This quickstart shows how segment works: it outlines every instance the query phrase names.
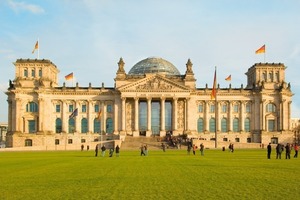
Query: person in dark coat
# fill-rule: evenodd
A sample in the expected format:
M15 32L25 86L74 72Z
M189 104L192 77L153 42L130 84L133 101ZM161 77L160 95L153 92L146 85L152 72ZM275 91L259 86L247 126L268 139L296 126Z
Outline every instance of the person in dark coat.
M271 153L272 149L271 144L270 142L267 147L267 158L270 159L271 159Z
M290 159L291 148L289 143L287 143L285 147L286 151L286 159Z
M99 156L98 155L98 145L96 145L95 150L95 157Z
M102 158L103 157L105 156L106 148L104 144L101 148L102 153L101 151L102 154Z
M116 153L116 156L119 157L120 149L121 148L117 145L115 149Z
M276 159L281 159L281 155L283 148L281 144L277 144L276 149Z

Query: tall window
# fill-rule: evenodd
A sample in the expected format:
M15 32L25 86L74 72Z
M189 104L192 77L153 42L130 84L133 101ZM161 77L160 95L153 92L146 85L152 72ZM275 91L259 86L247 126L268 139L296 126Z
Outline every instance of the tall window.
M62 120L59 118L57 118L55 122L55 132L57 133L61 133L62 131Z
M269 119L268 122L268 131L271 132L275 131L275 120L271 119Z
M215 105L210 105L210 113L214 113L215 111Z
M42 77L42 69L39 69L39 77Z
M246 110L245 108L246 113L250 113L251 111L251 107L250 103L247 103L246 106Z
M215 132L216 128L215 130L216 127L215 126L215 119L213 118L212 117L209 121L209 131L211 132Z
M203 113L203 104L199 104L198 107L198 111L199 113Z
M233 121L233 132L239 132L240 131L239 128L239 119L238 118L234 118Z
M238 104L234 104L233 107L233 112L238 113L239 111L239 105Z
M94 120L94 133L101 133L101 124L100 119L99 121L96 117Z
M32 69L31 73L32 71L31 76L34 77L35 77L35 69Z
M87 106L86 105L82 105L82 111L83 113L87 112Z
M24 69L24 77L28 77L28 70L26 69Z
M28 127L29 133L35 133L36 131L36 121L34 120L28 120Z
M73 105L69 105L69 112L73 112L74 108L74 106Z
M226 118L222 118L221 123L221 132L228 132L227 123L227 119Z
M84 117L81 121L81 133L87 133L88 131L88 120L85 118Z
M197 124L197 129L198 133L202 133L204 129L203 128L203 124L204 126L203 122L203 118L199 118Z
M107 105L107 112L110 113L112 112L112 105Z
M26 106L26 112L38 112L38 105L34 102L29 102Z
M99 105L95 105L94 108L94 112L99 112Z
M75 122L74 118L70 118L69 120L69 124L68 131L70 133L74 133L75 131Z
M61 109L61 107L58 103L56 106L56 112L59 113L60 113Z
M246 118L244 123L244 127L246 132L250 132L250 119L248 118Z
M110 118L109 117L106 121L106 132L111 134L112 132L113 134L113 120Z
M228 109L226 104L223 104L222 107L222 113L227 113L227 111Z
M171 102L167 101L165 103L165 130L167 131L171 131L172 129L172 106Z

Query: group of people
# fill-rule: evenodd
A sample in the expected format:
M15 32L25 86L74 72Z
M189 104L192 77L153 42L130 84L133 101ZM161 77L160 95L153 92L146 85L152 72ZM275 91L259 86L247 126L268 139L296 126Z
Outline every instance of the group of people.
M189 143L187 147L187 152L190 156L191 149L193 151L193 155L196 155L196 151L198 147L194 144L192 145ZM201 156L204 156L204 145L202 142L200 145L200 150Z
M140 150L141 151L140 155L143 156L141 155L147 156L148 154L148 148L147 144L145 145L141 145Z
M105 157L106 152L106 148L105 145L102 145L101 150L101 156L104 157ZM119 145L118 144L115 148L116 156L119 157L120 149ZM99 148L98 146L100 145L96 145L95 150L95 157L99 156L98 155ZM114 152L114 148L110 148L109 151L109 157L112 157Z
M281 159L281 155L285 150L285 155L286 159L290 159L291 150L294 149L295 152L294 157L295 158L299 157L298 156L298 151L299 147L298 144L290 145L292 144L287 143L285 146L281 144L277 144L276 149L276 159ZM267 158L270 159L271 159L271 155L272 149L271 143L269 143L267 147Z

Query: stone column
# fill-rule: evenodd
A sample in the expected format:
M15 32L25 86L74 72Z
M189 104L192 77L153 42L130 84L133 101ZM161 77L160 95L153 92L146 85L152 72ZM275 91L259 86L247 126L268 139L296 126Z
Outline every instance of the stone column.
M261 106L260 113L260 121L261 125L260 123L260 129L264 131L265 129L266 131L265 123L265 119L264 115L265 111L264 108L264 104L265 100L262 100L261 103L260 108Z
M173 112L173 117L172 121L173 123L173 131L177 131L177 116L178 118L177 109L177 104L178 98L173 98L173 108L172 106Z
M66 101L62 101L62 132L67 133L68 131L69 118L67 114L68 112L67 102Z
M102 132L106 133L107 131L106 132L107 127L106 129L106 124L107 112L105 111L107 111L106 107L107 109L106 102L104 101L101 102L102 106L101 105L102 109L102 116L101 120Z
M7 100L8 104L8 127L7 132L13 131L14 130L13 127L12 118L13 114L12 109L12 102L11 100Z
M161 125L160 136L162 136L162 137L166 135L165 126L165 97L161 97L160 101L161 105Z
M242 101L240 103L240 131L244 131L244 109L245 103L246 102Z
M151 128L151 100L152 100L151 98L147 98L147 130L146 135L147 137L151 136L152 133Z
M118 108L119 108L118 106L120 102L115 99L113 113L114 111L114 134L118 134L119 130L119 120L118 115L119 117L118 112L119 112Z
M136 97L134 99L134 110L135 108L134 113L134 127L133 136L137 136L135 137L139 136L139 118L138 120L139 116L139 99L140 98Z
M122 131L127 131L125 129L126 125L125 127L126 123L126 114L125 116L126 112L126 98L124 97L122 97Z
M229 131L230 132L234 131L233 130L233 126L232 113L232 109L233 105L232 107L232 102L229 101L228 105L229 105L228 119Z
M204 115L204 124L205 130L203 131L209 131L209 117L208 119L209 113L209 105L208 101L205 101L204 108L205 106Z
M190 98L187 98L184 100L185 104L185 120L184 118L185 129L184 127L185 131L189 131L189 120L188 116L189 114L188 109L189 111L188 106L189 108L189 102Z
M80 112L80 108L79 108L81 104L78 104L80 103L76 101L75 103L75 107L73 111L77 108L78 114L75 118L74 116L75 124L75 132L79 133L80 131L81 133L81 118L79 114Z
M94 131L93 128L93 124L95 117L92 117L95 115L92 115L93 111L93 106L94 104L90 101L88 101L87 115L88 125L88 132L91 133Z

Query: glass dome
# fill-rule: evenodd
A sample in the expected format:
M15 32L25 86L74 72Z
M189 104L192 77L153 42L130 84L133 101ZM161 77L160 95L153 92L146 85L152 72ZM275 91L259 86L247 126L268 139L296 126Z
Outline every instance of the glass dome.
M154 57L150 57L140 61L134 65L131 69L128 74L131 75L143 75L146 73L155 73L164 72L168 75L180 75L180 73L176 67L171 63L161 58Z

